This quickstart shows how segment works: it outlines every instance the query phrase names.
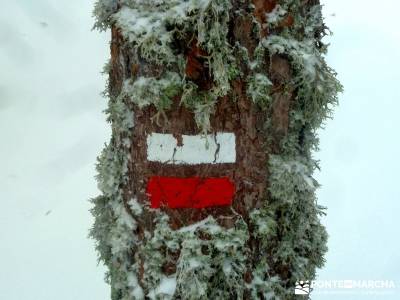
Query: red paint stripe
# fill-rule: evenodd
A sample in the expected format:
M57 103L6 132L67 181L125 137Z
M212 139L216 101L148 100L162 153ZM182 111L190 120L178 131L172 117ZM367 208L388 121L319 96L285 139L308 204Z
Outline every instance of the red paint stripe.
M158 208L162 206L166 206L170 208L202 208L216 206L222 206L231 205L235 191L235 187L228 177L216 178L205 178L193 177L187 178L167 177L154 176L149 179L147 187L147 193L149 196L152 208Z

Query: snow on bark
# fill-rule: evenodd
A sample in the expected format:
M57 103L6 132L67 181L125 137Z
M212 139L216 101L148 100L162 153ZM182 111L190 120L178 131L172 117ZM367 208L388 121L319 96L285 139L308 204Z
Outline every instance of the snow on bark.
M121 82L121 89L111 86L108 114L112 125L112 137L100 156L97 168L99 185L102 195L92 200L95 220L91 233L96 242L99 257L109 268L107 277L112 287L112 299L259 299L292 299L295 280L315 278L315 268L323 266L327 235L318 217L325 212L316 202L315 191L319 184L311 176L318 163L312 158L312 151L318 148L316 131L324 120L329 117L341 86L335 77L335 72L327 66L324 57L327 47L320 42L325 29L321 13L321 6L298 0L275 1L183 0L100 0L95 3L96 28L104 30L108 27L121 34L126 50L136 53L137 61L127 61L123 55L115 57L111 67L124 69L116 75ZM265 138L265 147L268 157L268 196L258 201L252 201L252 194L239 201L257 204L244 213L234 211L232 219L222 221L210 216L199 222L177 229L171 227L169 214L139 202L131 185L132 147L136 146L132 136L135 108L153 107L157 110L156 121L168 111L177 99L192 112L202 136L182 135L182 144L171 134L147 133L148 160L170 164L234 163L236 159L236 137L230 133L220 132L215 135L208 134L212 130L210 120L219 101L235 100L241 90L265 115L267 120L261 130L255 130L254 138ZM152 65L158 72L137 75L132 69L139 69ZM279 125L283 136L277 140L271 137ZM236 27L236 21L243 25L239 31L247 29L248 35L243 37ZM253 184L245 178L246 184Z

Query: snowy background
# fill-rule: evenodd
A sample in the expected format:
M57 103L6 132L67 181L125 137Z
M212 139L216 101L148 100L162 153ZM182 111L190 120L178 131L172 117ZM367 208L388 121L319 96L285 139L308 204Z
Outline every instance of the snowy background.
M90 32L93 21L91 14L93 3L74 0L2 0L0 14L0 286L0 299L13 300L66 300L109 299L109 288L103 281L105 269L98 265L93 242L86 237L92 222L87 199L97 195L94 166L96 157L109 137L110 131L103 112L106 102L99 95L104 88L106 78L99 73L108 57L109 33ZM395 280L397 290L387 295L352 295L350 299L397 299L400 292L400 243L399 238L400 218L399 163L400 145L399 105L400 33L396 22L400 5L397 0L382 0L378 3L371 0L325 0L326 22L336 34L328 40L332 43L328 60L337 71L345 89L335 114L335 119L327 123L326 130L321 132L321 152L317 155L321 162L322 172L316 175L323 186L319 192L320 203L329 207L328 215L324 220L330 236L326 267L319 271L319 280L367 280L372 279ZM315 294L313 299L349 299L350 296Z

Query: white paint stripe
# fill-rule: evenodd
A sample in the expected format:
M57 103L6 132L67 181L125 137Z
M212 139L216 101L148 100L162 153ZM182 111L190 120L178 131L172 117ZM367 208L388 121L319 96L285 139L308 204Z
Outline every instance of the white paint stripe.
M147 157L148 161L152 161L170 164L207 164L230 163L234 163L236 160L236 139L234 133L221 133L211 134L206 136L202 135L182 135L182 146L178 146L178 143L175 137L171 134L152 133L147 136Z

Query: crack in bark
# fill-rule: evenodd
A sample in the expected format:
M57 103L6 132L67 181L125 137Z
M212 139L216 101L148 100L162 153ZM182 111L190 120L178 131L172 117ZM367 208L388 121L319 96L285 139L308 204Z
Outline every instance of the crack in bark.
M217 148L214 154L214 159L213 163L216 163L219 153L220 149L220 144L217 139L217 135L215 133L214 135L214 139L215 143L217 146Z
M175 156L177 151L177 147L175 147L174 150L172 157L172 163L175 163Z
M176 153L177 155L178 148L182 148L184 145L181 138L180 142L178 138L174 136L174 137L177 141L177 147L174 147L173 151L172 158L166 161L166 163L172 162L172 164L174 164L178 161L175 159ZM216 164L219 157L219 156L221 145L217 138L217 134L214 133L213 135L213 139L215 143L216 147L216 149L214 153L214 160L213 160L212 164ZM207 149L209 146L207 141L207 143Z

